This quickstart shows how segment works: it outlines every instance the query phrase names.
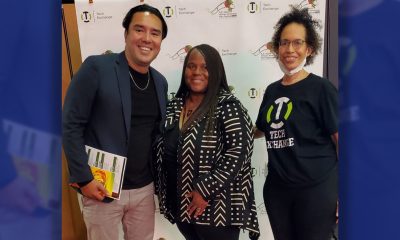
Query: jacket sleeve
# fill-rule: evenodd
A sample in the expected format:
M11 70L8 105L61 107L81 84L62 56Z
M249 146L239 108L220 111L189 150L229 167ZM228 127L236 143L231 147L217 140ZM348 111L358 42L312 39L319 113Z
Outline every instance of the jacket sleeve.
M252 125L251 120L246 111L239 101L233 102L226 102L221 105L221 113L218 119L223 143L222 153L219 155L213 168L209 173L201 175L193 181L194 188L207 200L211 200L233 182L242 168L244 163L250 159L253 149L253 137L251 133Z
M67 159L71 183L80 182L85 182L94 179L89 166L87 163L88 159L85 149L84 132L90 118L92 105L94 104L98 83L98 76L93 57L89 57L84 62L76 74L71 81L64 102L62 117L62 138L64 151Z

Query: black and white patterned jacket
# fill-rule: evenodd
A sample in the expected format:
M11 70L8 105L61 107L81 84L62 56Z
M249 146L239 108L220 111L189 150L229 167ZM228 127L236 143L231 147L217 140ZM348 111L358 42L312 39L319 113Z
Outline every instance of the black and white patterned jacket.
M166 172L162 165L162 158L164 150L163 139L160 140L157 146L157 169L158 175L156 183L156 190L158 194L160 203L160 212L173 223L177 221L198 224L216 226L236 226L249 231L250 239L257 239L259 235L259 230L251 172L251 157L253 149L252 122L245 109L236 97L229 93L221 93L219 97L216 112L217 123L211 136L204 136L206 116L194 122L188 130L181 134L178 144L177 158L178 164L181 168L177 169L178 213L175 219L166 203ZM186 210L190 200L184 195L195 189L209 202L209 205L198 219L190 218ZM175 98L168 103L167 110L166 130L178 124L180 114L183 107L183 99Z

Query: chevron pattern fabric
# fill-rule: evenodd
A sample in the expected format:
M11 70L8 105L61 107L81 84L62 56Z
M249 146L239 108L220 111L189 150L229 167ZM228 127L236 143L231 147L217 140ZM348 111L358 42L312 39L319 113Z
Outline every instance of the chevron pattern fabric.
M252 240L259 237L259 231L251 170L251 156L253 151L252 122L245 109L236 97L229 93L222 92L219 97L215 118L216 124L211 134L205 133L206 117L196 120L186 131L182 133L178 142L177 161L178 166L177 173L178 179L177 184L178 212L175 216L171 212L166 199L166 180L165 172L162 167L163 139L157 144L157 187L160 203L160 211L172 222L182 222L215 226L228 226L232 225L249 231ZM203 214L197 219L189 216L186 210L191 200L184 195L196 189L209 203ZM167 114L166 129L178 124L183 105L183 99L177 98L172 100L167 107Z

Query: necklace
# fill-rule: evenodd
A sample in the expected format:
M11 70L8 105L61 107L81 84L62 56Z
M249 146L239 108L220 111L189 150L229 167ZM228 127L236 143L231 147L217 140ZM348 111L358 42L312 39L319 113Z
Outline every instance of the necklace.
M135 81L130 71L129 72L130 77L134 84L138 89L142 91L146 90L149 84L150 78L149 70L148 72L147 76L148 74L147 82L146 86L144 88L140 88L136 82Z
M193 112L193 110L191 109L187 109L187 108L185 105L183 109L182 119L182 123L185 123L190 117Z
M194 110L187 110L186 117L189 118L193 111Z
M179 126L181 129L192 116L195 111L197 111L197 109L201 103L202 99L199 100L199 99L192 100L186 99L183 104L183 106L182 110L180 114L179 122ZM190 105L192 106L189 106Z

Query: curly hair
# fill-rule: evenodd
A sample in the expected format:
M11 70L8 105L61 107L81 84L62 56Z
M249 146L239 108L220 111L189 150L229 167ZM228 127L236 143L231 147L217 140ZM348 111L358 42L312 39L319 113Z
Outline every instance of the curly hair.
M280 40L283 29L288 25L292 23L296 23L300 24L304 26L306 31L306 38L305 40L307 44L312 50L312 54L306 58L306 65L313 63L315 57L321 50L321 44L322 40L317 31L317 28L320 29L322 28L320 22L312 18L312 17L309 13L307 8L300 9L292 6L291 11L282 16L274 27L275 31L272 39L272 43L273 49L276 54L276 57L278 57L278 53L279 45Z

